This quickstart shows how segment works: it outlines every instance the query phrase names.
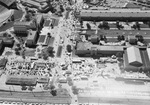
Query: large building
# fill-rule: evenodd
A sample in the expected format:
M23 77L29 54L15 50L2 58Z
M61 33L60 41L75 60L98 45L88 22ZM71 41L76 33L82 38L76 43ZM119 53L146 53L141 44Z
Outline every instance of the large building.
M95 20L102 21L106 20L104 21L117 21L115 20L122 21L149 21L150 19L150 11L146 10L136 9L121 9L115 8L117 9L110 9L104 10L106 9L98 10L80 10L80 12L75 15L80 18L82 20L90 21Z
M27 38L26 42L26 46L30 47L36 45L37 38L38 36L37 31L30 31Z
M40 30L42 28L44 21L43 15L37 15L36 18L36 22L38 30Z
M77 43L76 47L76 51L75 54L81 56L110 56L115 55L120 52L122 54L124 50L124 46L108 46L94 45L92 43L88 42L84 43L86 42L81 42Z
M150 55L149 49L150 51L149 47L147 50L137 48L132 46L132 47L127 48L124 52L124 57L123 55L124 61L124 69L127 71L150 71L150 61L149 56L150 58L149 54Z
M26 22L22 22L18 21L14 23L14 32L17 34L27 34L29 29L36 30L37 29L35 20L31 20L33 21Z

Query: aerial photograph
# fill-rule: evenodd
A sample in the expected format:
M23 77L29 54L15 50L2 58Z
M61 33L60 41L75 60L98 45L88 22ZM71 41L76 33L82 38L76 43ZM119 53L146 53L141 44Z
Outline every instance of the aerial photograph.
M0 105L150 105L150 0L0 0Z

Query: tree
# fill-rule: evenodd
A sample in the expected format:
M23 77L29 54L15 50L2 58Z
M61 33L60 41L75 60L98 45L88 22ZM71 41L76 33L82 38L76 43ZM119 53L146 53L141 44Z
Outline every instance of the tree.
M81 19L80 22L81 27L83 27L83 21Z
M20 46L19 42L18 44L15 45L19 48Z
M100 25L99 23L98 28L102 29L102 27L103 27L101 23Z
M34 87L33 89L33 86L29 86L28 89L28 90L33 91Z
M30 13L28 13L25 15L26 21L30 21L32 17L32 14Z
M109 29L108 22L107 21L103 21L103 23L102 24L104 29Z
M60 5L60 8L61 12L65 12L64 11L63 5Z
M51 93L54 97L55 96L57 95L57 91L55 90L51 90L50 94Z
M73 94L77 95L79 91L76 86L72 86L72 90Z
M116 57L122 57L123 56L121 52L117 52L116 55Z
M137 29L140 30L140 26L139 22L136 22L135 24Z
M125 39L124 35L121 35L121 40L125 40Z
M48 37L52 38L51 37L51 33L47 33Z
M54 91L55 87L54 85L50 85L49 87L52 91L53 89Z
M7 37L8 34L5 32L4 34L3 32L3 37Z
M72 45L67 45L67 51L70 52L72 51L71 46Z
M120 25L118 20L116 23L117 28L120 30L121 26L120 28Z
M121 36L119 34L117 37L118 41L121 41Z
M13 14L11 17L11 21L14 21L15 19Z
M68 81L68 85L71 86L73 86L73 81Z
M43 58L44 60L48 60L48 55L45 53L43 53Z
M54 57L54 48L50 46L47 48L48 57L49 56Z
M27 88L27 86L21 86L21 90L26 90Z
M87 29L91 30L91 27L89 23L86 24L87 28Z

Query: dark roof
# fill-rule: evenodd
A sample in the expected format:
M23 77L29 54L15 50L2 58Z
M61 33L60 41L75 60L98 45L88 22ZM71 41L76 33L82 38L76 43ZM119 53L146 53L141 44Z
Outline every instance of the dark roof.
M54 26L57 26L59 22L59 19L52 18L52 23L50 23Z
M32 86L36 86L37 82L37 78L36 77L28 76L9 76L6 81L5 83L8 85L21 85Z
M50 26L51 20L46 20L44 24L44 26Z
M40 35L38 42L43 43L44 43L46 36L47 35Z
M65 17L65 19L68 19L70 11L67 11Z
M61 57L62 51L62 46L59 46L57 52L57 57Z
M115 36L122 35L126 36L131 35L141 35L145 37L148 37L150 34L150 30L98 30L97 35L103 35L115 37ZM94 35L96 30L85 30L83 31L82 31L78 34L82 35L86 35L86 34L90 35Z
M0 60L0 67L4 67L3 68L5 67L8 60L4 58Z

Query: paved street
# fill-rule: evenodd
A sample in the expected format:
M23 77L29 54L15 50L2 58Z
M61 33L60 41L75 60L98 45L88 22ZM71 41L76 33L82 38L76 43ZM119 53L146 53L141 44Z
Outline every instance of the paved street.
M71 103L70 96L65 96L67 95L63 96L52 96L50 92L13 92L7 91L9 92L4 91L0 91L0 100L5 100L14 101L29 102L36 102L43 103L41 102L47 103L45 102L52 103L65 103L63 104L67 103Z

